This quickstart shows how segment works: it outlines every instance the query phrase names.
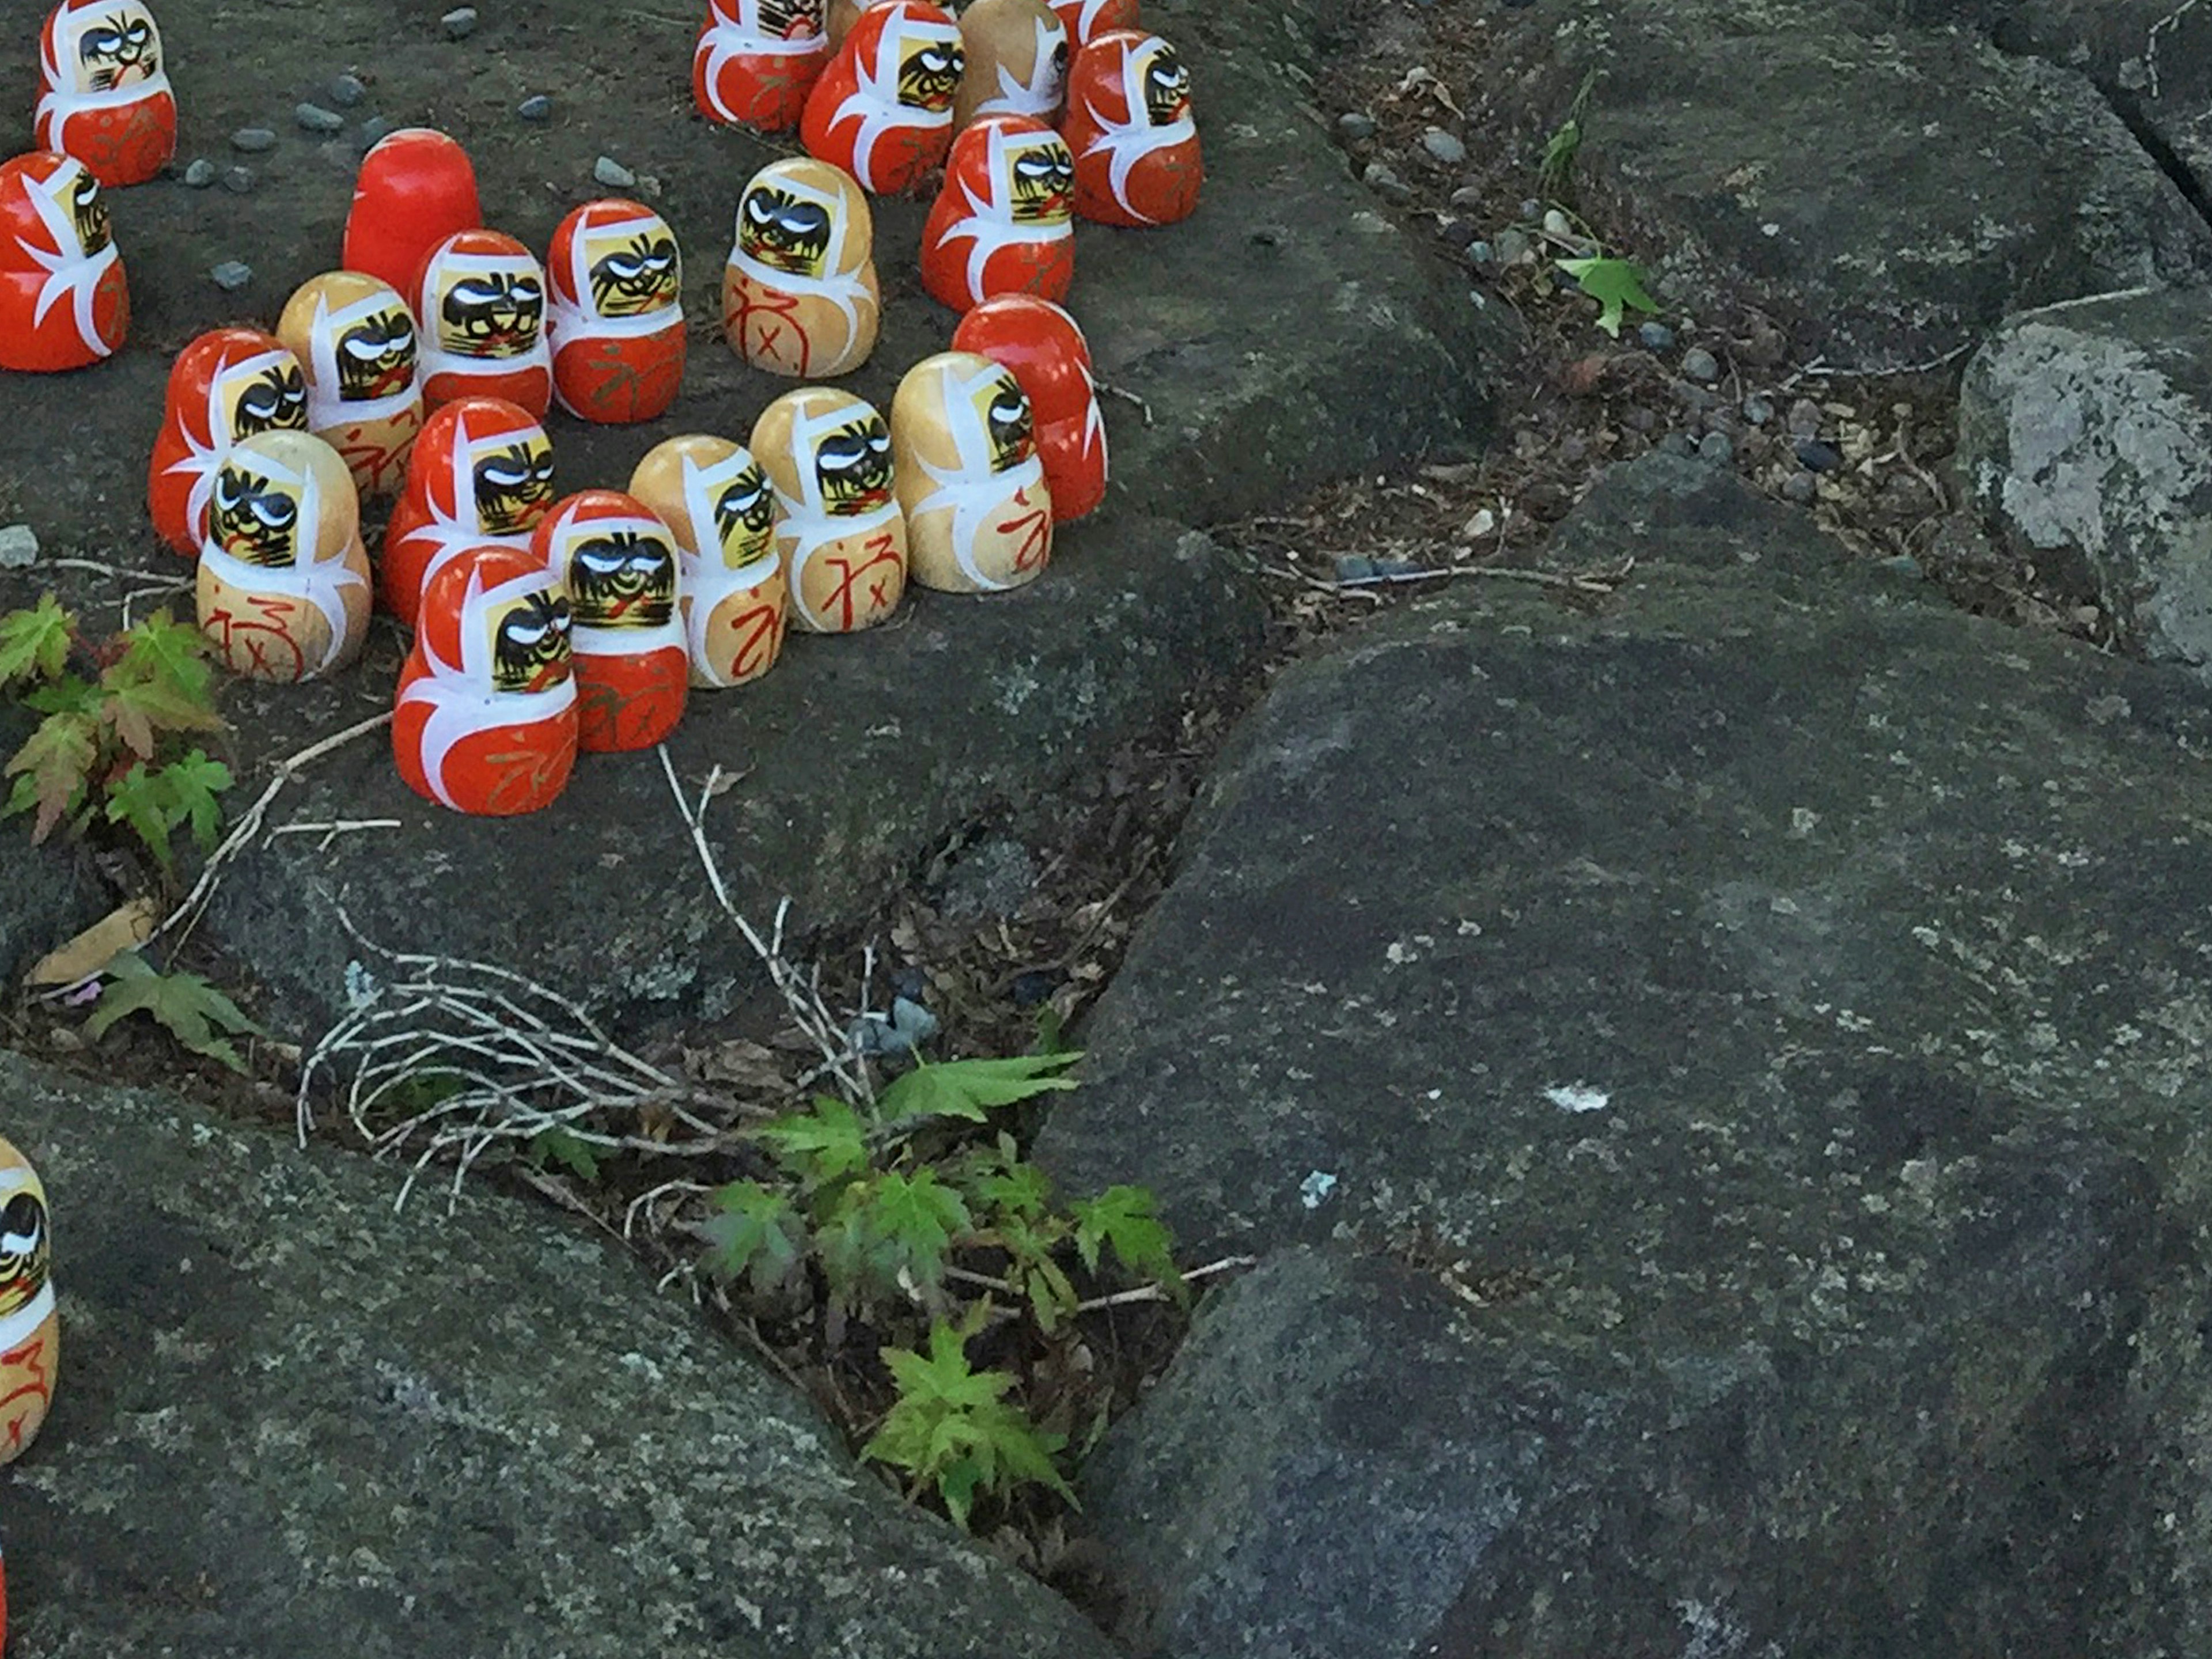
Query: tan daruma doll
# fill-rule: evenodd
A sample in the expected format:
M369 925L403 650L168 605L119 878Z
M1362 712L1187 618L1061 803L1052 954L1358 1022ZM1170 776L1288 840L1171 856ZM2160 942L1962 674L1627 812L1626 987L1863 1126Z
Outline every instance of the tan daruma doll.
M895 611L903 594L908 560L905 526L895 493L891 440L883 414L865 400L830 388L807 387L784 395L766 408L753 428L750 447L774 488L785 516L776 532L779 550L790 586L793 617L805 630L822 633L857 632L885 620Z
M40 1431L50 1406L58 1358L58 1319L50 1273L50 1242L46 1201L40 1179L19 1150L0 1139L0 1466L10 1462L27 1449Z
M964 58L962 79L953 107L956 134L980 114L1001 113L1026 116L1055 124L1063 106L1072 48L1066 26L1045 0L976 0L961 14L959 24Z
M349 664L362 648L371 605L370 566L359 532L358 500L346 465L326 442L308 434L280 430L255 434L235 444L218 465L198 566L197 593L199 623L218 657L234 673L253 678L289 683L327 675Z
M1024 585L1042 573L1050 556L1054 521L1051 498L1036 447L1030 399L1010 369L980 355L955 351L925 358L905 375L894 398L891 427L898 497L907 521L909 569L917 582L939 591L974 593Z
M756 368L801 380L833 377L859 368L875 348L881 301L872 253L872 217L866 195L851 176L831 164L802 157L772 163L750 179L739 202L733 246L726 265L723 296L725 334L732 349Z
M647 453L631 476L627 493L650 508L676 537L681 564L680 597L694 689L721 689L746 684L765 674L779 656L786 625L788 586L777 550L775 531L781 510L763 469L746 448L722 438L691 434L670 439Z
M346 463L360 495L397 495L404 482L410 453L424 420L415 321L399 293L374 276L339 270L311 278L293 294L279 319L276 335L307 371L309 430L331 445Z

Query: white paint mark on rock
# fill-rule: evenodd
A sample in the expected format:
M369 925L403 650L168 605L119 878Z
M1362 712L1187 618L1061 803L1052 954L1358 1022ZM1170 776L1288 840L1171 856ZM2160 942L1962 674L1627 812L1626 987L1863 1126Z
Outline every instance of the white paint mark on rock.
M1309 1211L1316 1209L1329 1197L1338 1184L1338 1176L1333 1173L1314 1170L1305 1177L1299 1188L1302 1203Z
M1577 1079L1574 1084L1552 1086L1545 1091L1546 1098L1557 1107L1571 1113L1580 1114L1603 1109L1609 1103L1609 1094Z

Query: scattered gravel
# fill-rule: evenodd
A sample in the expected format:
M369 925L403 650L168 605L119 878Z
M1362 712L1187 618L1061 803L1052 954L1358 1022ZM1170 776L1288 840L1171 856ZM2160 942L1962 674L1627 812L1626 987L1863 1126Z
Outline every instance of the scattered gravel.
M1510 227L1499 234L1496 240L1497 258L1500 264L1509 265L1522 263L1532 255L1533 246L1529 235L1516 228Z
M295 121L301 130L310 133L323 136L334 135L343 131L345 125L344 118L333 111L311 102L301 102L295 106Z
M357 131L356 137L364 149L371 147L394 131L392 122L382 116L375 116L364 122Z
M1455 190L1449 199L1450 206L1462 212L1478 211L1486 206L1487 199L1484 191L1476 186L1466 185Z
M1376 124L1373 117L1362 112L1352 111L1340 116L1336 124L1339 137L1347 143L1362 143L1372 138L1376 132Z
M465 39L475 32L478 21L478 11L473 7L461 7L445 13L440 21L448 39L457 40Z
M13 524L0 527L0 568L16 569L27 568L34 563L40 550L40 544L34 532L27 524Z
M1817 495L1817 484L1814 477L1810 472L1798 471L1787 476L1782 485L1784 495L1793 503L1802 506L1812 504Z
M1682 367L1684 374L1692 380L1702 384L1710 385L1719 378L1720 366L1711 352L1702 347L1692 347L1683 356Z
M349 72L334 76L328 88L331 101L342 108L350 108L358 106L366 95L366 84L357 76Z
M1698 443L1697 453L1700 459L1712 463L1724 465L1734 462L1735 450L1735 444L1726 433L1716 431L1705 434Z
M596 161L593 168L593 177L599 184L611 188L623 189L635 186L638 177L630 168L602 154Z
M1377 195L1394 205L1402 205L1412 201L1413 191L1395 171L1378 160L1367 164L1361 175L1363 183Z
M1466 162L1468 154L1466 144L1455 135L1438 128L1431 127L1424 133L1421 142L1423 149L1434 162L1445 167L1455 167Z
M1753 394L1746 398L1741 407L1744 420L1754 427L1764 427L1774 419L1776 410L1771 400L1762 395Z
M220 173L213 162L203 157L192 160L184 171L184 181L190 188L204 189L215 185Z
M1818 473L1832 472L1843 465L1843 454L1835 446L1816 439L1799 439L1795 447L1795 452L1802 465L1811 471Z
M210 270L210 276L217 287L227 292L236 292L246 287L252 279L252 269L243 261L231 260L218 264Z
M1470 264L1478 266L1489 264L1494 261L1497 256L1492 245L1486 240L1476 240L1468 244L1466 250L1466 258Z
M1662 324L1653 321L1645 321L1639 325L1638 333L1638 342L1647 349L1658 354L1671 350L1674 343L1674 335L1672 329Z
M1824 411L1817 403L1809 398L1799 398L1792 403L1788 411L1787 421L1788 430L1794 438L1806 439L1818 437L1824 420Z
M240 164L232 166L224 171L222 179L224 189L234 194L248 194L255 188L256 176L252 167Z
M274 149L278 137L273 130L264 127L247 127L237 130L231 134L230 143L234 150L248 154L264 153Z
M522 120L532 122L542 122L550 118L552 108L552 101L549 94L538 94L525 99L517 107L517 113Z

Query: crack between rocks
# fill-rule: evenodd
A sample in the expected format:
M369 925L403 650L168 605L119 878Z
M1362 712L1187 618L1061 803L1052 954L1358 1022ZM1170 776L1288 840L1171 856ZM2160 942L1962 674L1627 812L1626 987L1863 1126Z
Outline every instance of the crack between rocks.
M2212 227L2212 191L2158 131L2145 112L2139 97L2120 88L2099 86L2100 94L2145 153L2175 186L2201 219Z

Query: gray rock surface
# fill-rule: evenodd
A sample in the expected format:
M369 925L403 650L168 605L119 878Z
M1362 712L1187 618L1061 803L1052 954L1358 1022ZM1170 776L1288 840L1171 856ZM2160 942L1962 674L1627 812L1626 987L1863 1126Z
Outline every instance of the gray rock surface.
M1987 526L2016 558L2092 597L2112 617L2118 640L2131 652L2212 677L2212 289L2130 293L2029 312L2008 319L1970 362L1961 386L1958 467Z
M344 1155L300 1152L272 1133L212 1120L166 1096L98 1089L11 1057L0 1057L5 1131L40 1167L53 1209L64 1355L54 1411L30 1454L0 1476L7 1516L10 1654L19 1659L107 1659L160 1653L211 1659L346 1656L714 1659L1028 1659L1042 1652L1104 1659L1110 1650L1071 1609L856 1470L813 1410L593 1238L495 1198L418 1201L394 1214L395 1172Z
M1130 1577L1132 1645L1175 1659L1492 1654L2136 1655L2197 1651L2212 1580L2212 1508L2194 1474L2212 1382L2199 1330L2209 1304L2191 1237L2208 1199L2197 1035L2212 1025L2199 963L2212 944L2212 885L2194 828L2212 817L2212 694L2184 677L1964 617L1846 560L1805 521L1697 463L1658 459L1616 471L1561 529L1560 559L1639 558L1632 582L1592 616L1498 588L1425 603L1284 676L1206 790L1164 896L1085 1031L1086 1083L1054 1109L1036 1154L1072 1189L1148 1183L1190 1252L1257 1251L1263 1265L1204 1311L1189 1346L1087 1471L1085 1502Z
M2125 287L2212 276L2212 230L2085 76L2039 58L2008 56L1984 40L1954 30L1901 27L1900 8L1871 0L1565 0L1501 19L1499 52L1486 74L1541 129L1558 123L1585 73L1600 70L1580 162L1622 218L1644 227L1665 295L1695 309L1711 292L1750 289L1788 313L1800 351L1855 368L1901 367L1949 353L2016 309Z

